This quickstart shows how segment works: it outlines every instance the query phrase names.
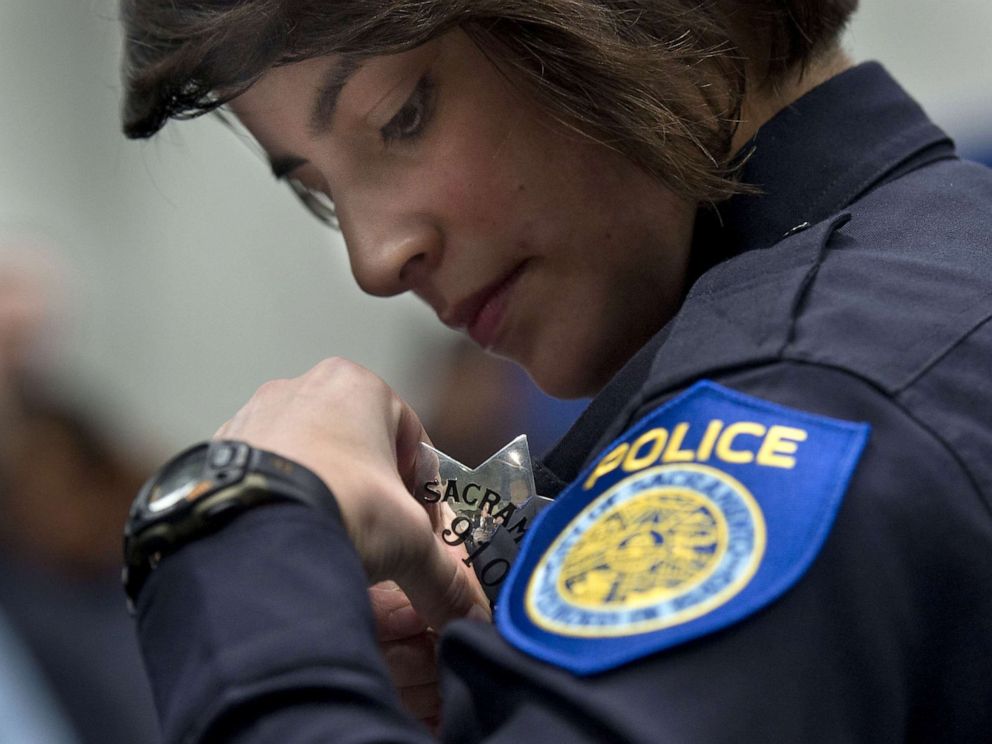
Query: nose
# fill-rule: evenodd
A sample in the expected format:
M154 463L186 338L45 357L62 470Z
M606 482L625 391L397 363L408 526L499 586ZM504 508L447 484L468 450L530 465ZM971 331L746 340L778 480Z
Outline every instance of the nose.
M352 273L361 289L369 294L377 296L392 296L422 287L440 261L443 250L443 240L439 228L429 219L421 215L399 215L371 211L363 217L339 214L341 232L347 246Z

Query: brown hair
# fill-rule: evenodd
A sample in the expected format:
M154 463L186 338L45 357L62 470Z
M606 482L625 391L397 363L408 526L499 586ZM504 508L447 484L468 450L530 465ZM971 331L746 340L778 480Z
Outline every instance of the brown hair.
M411 49L459 25L503 68L525 84L544 108L561 122L617 150L688 199L712 202L739 190L732 177L729 147L747 84L756 87L774 85L833 44L859 0L122 0L125 40L123 130L128 137L151 137L170 118L189 118L214 109L245 90L271 67L331 53L360 58Z

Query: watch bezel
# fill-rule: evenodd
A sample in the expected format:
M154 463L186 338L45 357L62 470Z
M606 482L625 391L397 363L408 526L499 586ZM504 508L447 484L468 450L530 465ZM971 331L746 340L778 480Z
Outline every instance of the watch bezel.
M184 516L195 510L197 504L222 489L238 485L244 478L251 449L245 442L224 440L199 443L188 448L172 458L156 471L142 487L132 505L125 531L125 537L135 537L154 523L172 522L182 520ZM164 480L191 458L197 458L202 460L198 475L182 498L162 508L154 508L155 500ZM222 466L218 467L213 463L217 452L229 452L228 458Z
M216 440L191 446L169 460L143 486L132 505L124 532L124 567L122 576L131 612L143 584L162 558L170 554L187 542L217 530L237 514L258 503L281 501L298 501L340 519L340 512L336 501L324 482L310 470L286 458L235 440ZM187 465L191 458L201 458L202 466L193 468L191 485L181 497L159 509L153 508L154 498L164 479Z

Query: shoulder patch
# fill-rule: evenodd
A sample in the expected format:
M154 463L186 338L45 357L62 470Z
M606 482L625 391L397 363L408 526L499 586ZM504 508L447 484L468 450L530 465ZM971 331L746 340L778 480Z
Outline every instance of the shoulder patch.
M869 427L787 408L702 381L641 420L617 440L545 510L528 533L496 610L497 627L507 640L522 651L581 675L598 673L734 624L778 598L804 574L823 545L868 437Z

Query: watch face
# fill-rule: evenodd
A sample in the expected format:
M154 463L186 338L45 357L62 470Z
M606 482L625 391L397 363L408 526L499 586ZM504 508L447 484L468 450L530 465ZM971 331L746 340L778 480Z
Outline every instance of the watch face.
M159 478L148 499L147 508L153 513L159 513L169 509L182 501L200 482L204 473L208 449L206 445L189 452L169 465Z

